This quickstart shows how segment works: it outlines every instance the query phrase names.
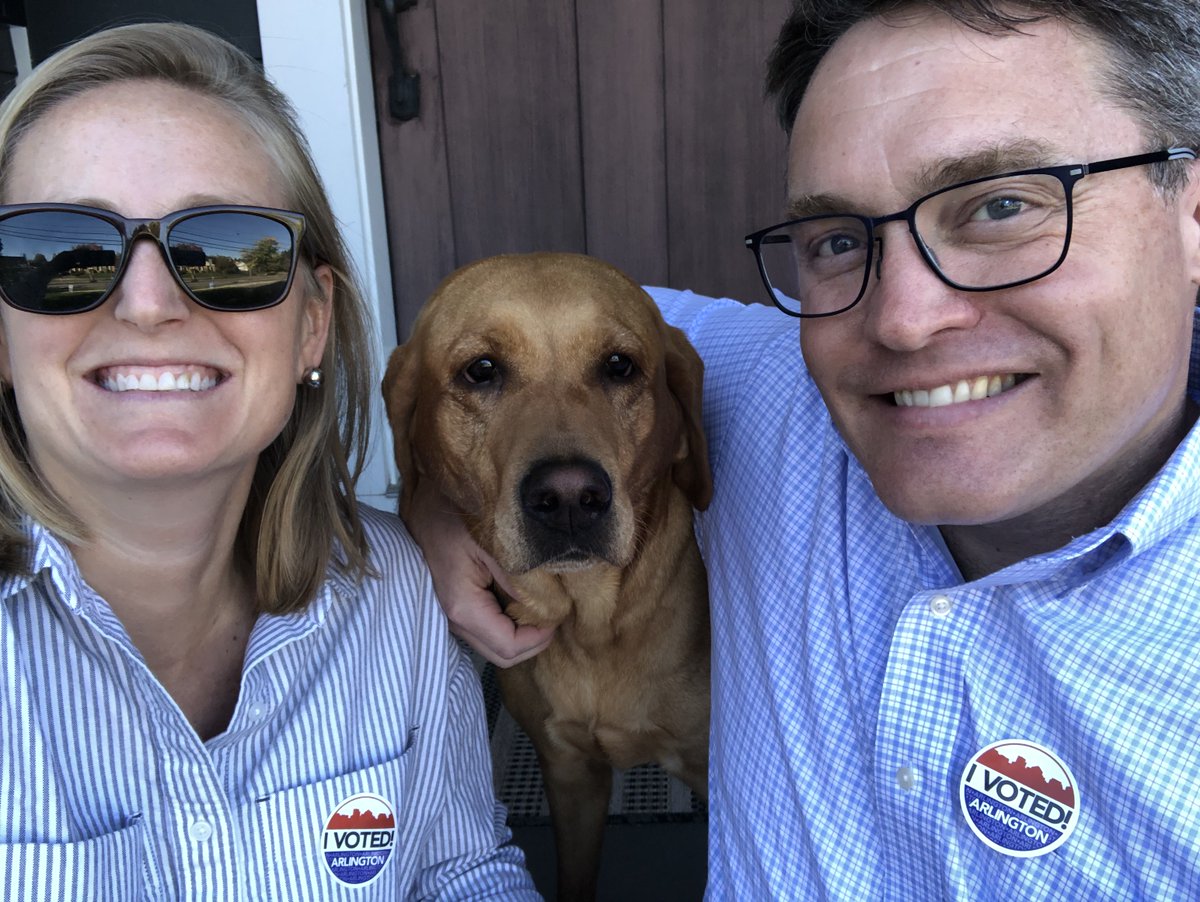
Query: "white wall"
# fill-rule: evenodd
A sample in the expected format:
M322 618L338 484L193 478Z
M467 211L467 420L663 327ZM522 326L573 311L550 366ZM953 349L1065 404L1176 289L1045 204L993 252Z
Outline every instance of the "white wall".
M16 67L16 76L18 83L30 74L31 68L31 56L28 41L27 31L24 27L16 26L9 26L8 31L13 48Z
M327 0L298 4L293 0L257 0L263 61L270 78L294 103L368 299L375 305L377 377L382 377L381 365L395 343L396 334L366 21L367 0ZM358 488L365 501L387 510L395 510L395 498L386 494L396 480L390 438L380 395L376 392L373 414L371 456Z

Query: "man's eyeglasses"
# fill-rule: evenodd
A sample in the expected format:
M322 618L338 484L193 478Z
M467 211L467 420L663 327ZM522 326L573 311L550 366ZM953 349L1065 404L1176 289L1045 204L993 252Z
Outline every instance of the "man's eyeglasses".
M282 210L242 206L206 206L175 211L159 219L131 219L107 210L71 204L0 205L0 298L17 309L38 314L70 314L86 312L103 304L124 274L134 242L145 237L156 242L176 282L195 303L215 311L250 311L268 308L282 301L290 289L305 223L302 214Z
M876 231L883 224L904 219L926 263L944 283L962 291L986 291L1010 288L1042 278L1059 267L1067 255L1072 227L1072 193L1075 183L1087 175L1167 161L1197 159L1196 149L1173 148L1161 151L1089 163L1041 168L978 178L927 194L902 211L881 217L840 214L810 216L785 222L745 236L745 244L755 253L761 275L772 301L785 312L798 317L822 317L841 313L855 306L865 293L874 260L878 279L882 263L882 239Z

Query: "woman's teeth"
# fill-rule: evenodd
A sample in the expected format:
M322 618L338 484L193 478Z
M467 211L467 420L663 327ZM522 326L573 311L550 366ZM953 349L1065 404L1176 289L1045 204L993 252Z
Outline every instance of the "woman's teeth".
M1017 382L1015 374L981 376L944 385L928 390L922 389L902 390L892 393L897 406L912 407L938 407L978 400L995 396L1011 389Z
M136 391L151 392L186 391L196 392L212 389L218 382L216 375L194 371L173 372L169 371L153 372L124 371L102 374L98 381L101 387L109 391L118 392Z

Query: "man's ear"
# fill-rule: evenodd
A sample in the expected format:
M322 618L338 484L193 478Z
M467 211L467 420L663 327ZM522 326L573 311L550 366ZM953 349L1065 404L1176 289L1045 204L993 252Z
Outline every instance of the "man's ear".
M1184 252L1191 281L1200 289L1200 161L1186 162L1188 173L1187 181L1181 190L1179 201L1179 211Z
M314 267L310 274L317 291L305 292L303 319L301 326L298 382L302 380L305 372L320 365L324 356L332 317L335 277L329 265L323 264Z

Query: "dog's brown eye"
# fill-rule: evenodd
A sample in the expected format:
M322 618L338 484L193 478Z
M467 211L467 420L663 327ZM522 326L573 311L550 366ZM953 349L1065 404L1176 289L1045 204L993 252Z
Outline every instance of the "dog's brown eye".
M468 364L462 372L467 381L472 384L483 384L493 381L499 374L499 369L494 361L487 357L480 357Z
M612 378L623 379L627 379L634 373L634 364L632 359L624 354L614 353L609 356L605 362L605 371L606 375Z

